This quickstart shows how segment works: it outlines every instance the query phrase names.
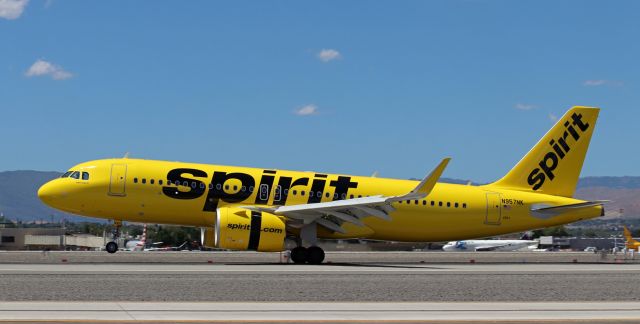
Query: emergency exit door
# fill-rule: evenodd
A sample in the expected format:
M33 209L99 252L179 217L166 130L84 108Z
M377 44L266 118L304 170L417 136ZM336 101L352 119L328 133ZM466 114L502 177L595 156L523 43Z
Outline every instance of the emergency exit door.
M126 194L125 190L127 165L125 164L112 164L111 169L111 173L109 189L109 195L118 196L125 196Z
M487 206L486 213L485 224L492 225L500 225L501 221L501 197L499 193L487 193L486 196Z

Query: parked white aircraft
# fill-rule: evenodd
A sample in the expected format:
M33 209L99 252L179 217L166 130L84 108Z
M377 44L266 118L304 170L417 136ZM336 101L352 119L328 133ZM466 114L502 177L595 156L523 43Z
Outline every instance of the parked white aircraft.
M447 243L443 248L444 251L455 252L491 251L513 251L524 250L531 251L538 248L539 240L531 240L521 239L519 240L475 240L453 241Z
M141 240L132 240L128 241L125 245L125 250L128 251L142 251L146 250L144 249L146 242L147 226L145 223L143 227L143 232Z

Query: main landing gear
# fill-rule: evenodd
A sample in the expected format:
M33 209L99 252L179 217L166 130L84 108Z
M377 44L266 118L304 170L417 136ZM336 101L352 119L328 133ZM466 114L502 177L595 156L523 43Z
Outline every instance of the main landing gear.
M297 247L293 248L291 251L290 257L293 262L297 264L302 264L306 263L311 264L320 264L324 261L325 255L323 249L317 246L317 224L315 221L300 227L300 234L297 240ZM304 243L311 246L307 248L303 247L303 241Z
M122 222L118 220L114 220L114 228L112 232L112 241L108 242L105 247L106 251L111 254L116 253L118 250L118 246L117 241L120 236L120 227L122 226Z
M322 248L317 246L313 246L306 248L301 246L292 249L290 257L292 261L297 264L302 264L306 263L313 264L321 264L325 258L325 254Z

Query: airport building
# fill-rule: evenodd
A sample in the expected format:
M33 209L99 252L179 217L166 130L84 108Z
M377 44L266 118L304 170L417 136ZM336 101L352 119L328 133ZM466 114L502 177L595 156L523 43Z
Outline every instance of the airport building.
M542 236L540 239L539 247L544 248L566 250L582 251L590 246L598 250L607 250L611 251L615 248L621 249L625 247L625 242L624 238L587 238L565 237Z
M92 250L101 249L106 243L105 238L87 234L67 234L64 228L0 228L0 250L43 250L47 249L52 250Z

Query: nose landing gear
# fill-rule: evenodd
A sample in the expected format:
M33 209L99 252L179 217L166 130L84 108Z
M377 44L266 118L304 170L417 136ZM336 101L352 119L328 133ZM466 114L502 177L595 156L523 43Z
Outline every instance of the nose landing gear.
M111 254L115 253L118 251L118 247L117 240L119 239L120 235L120 227L122 226L122 222L119 220L114 220L114 228L112 232L112 241L108 242L105 247L106 251Z
M108 253L112 254L118 251L118 246L116 242L111 241L106 244L105 248Z

